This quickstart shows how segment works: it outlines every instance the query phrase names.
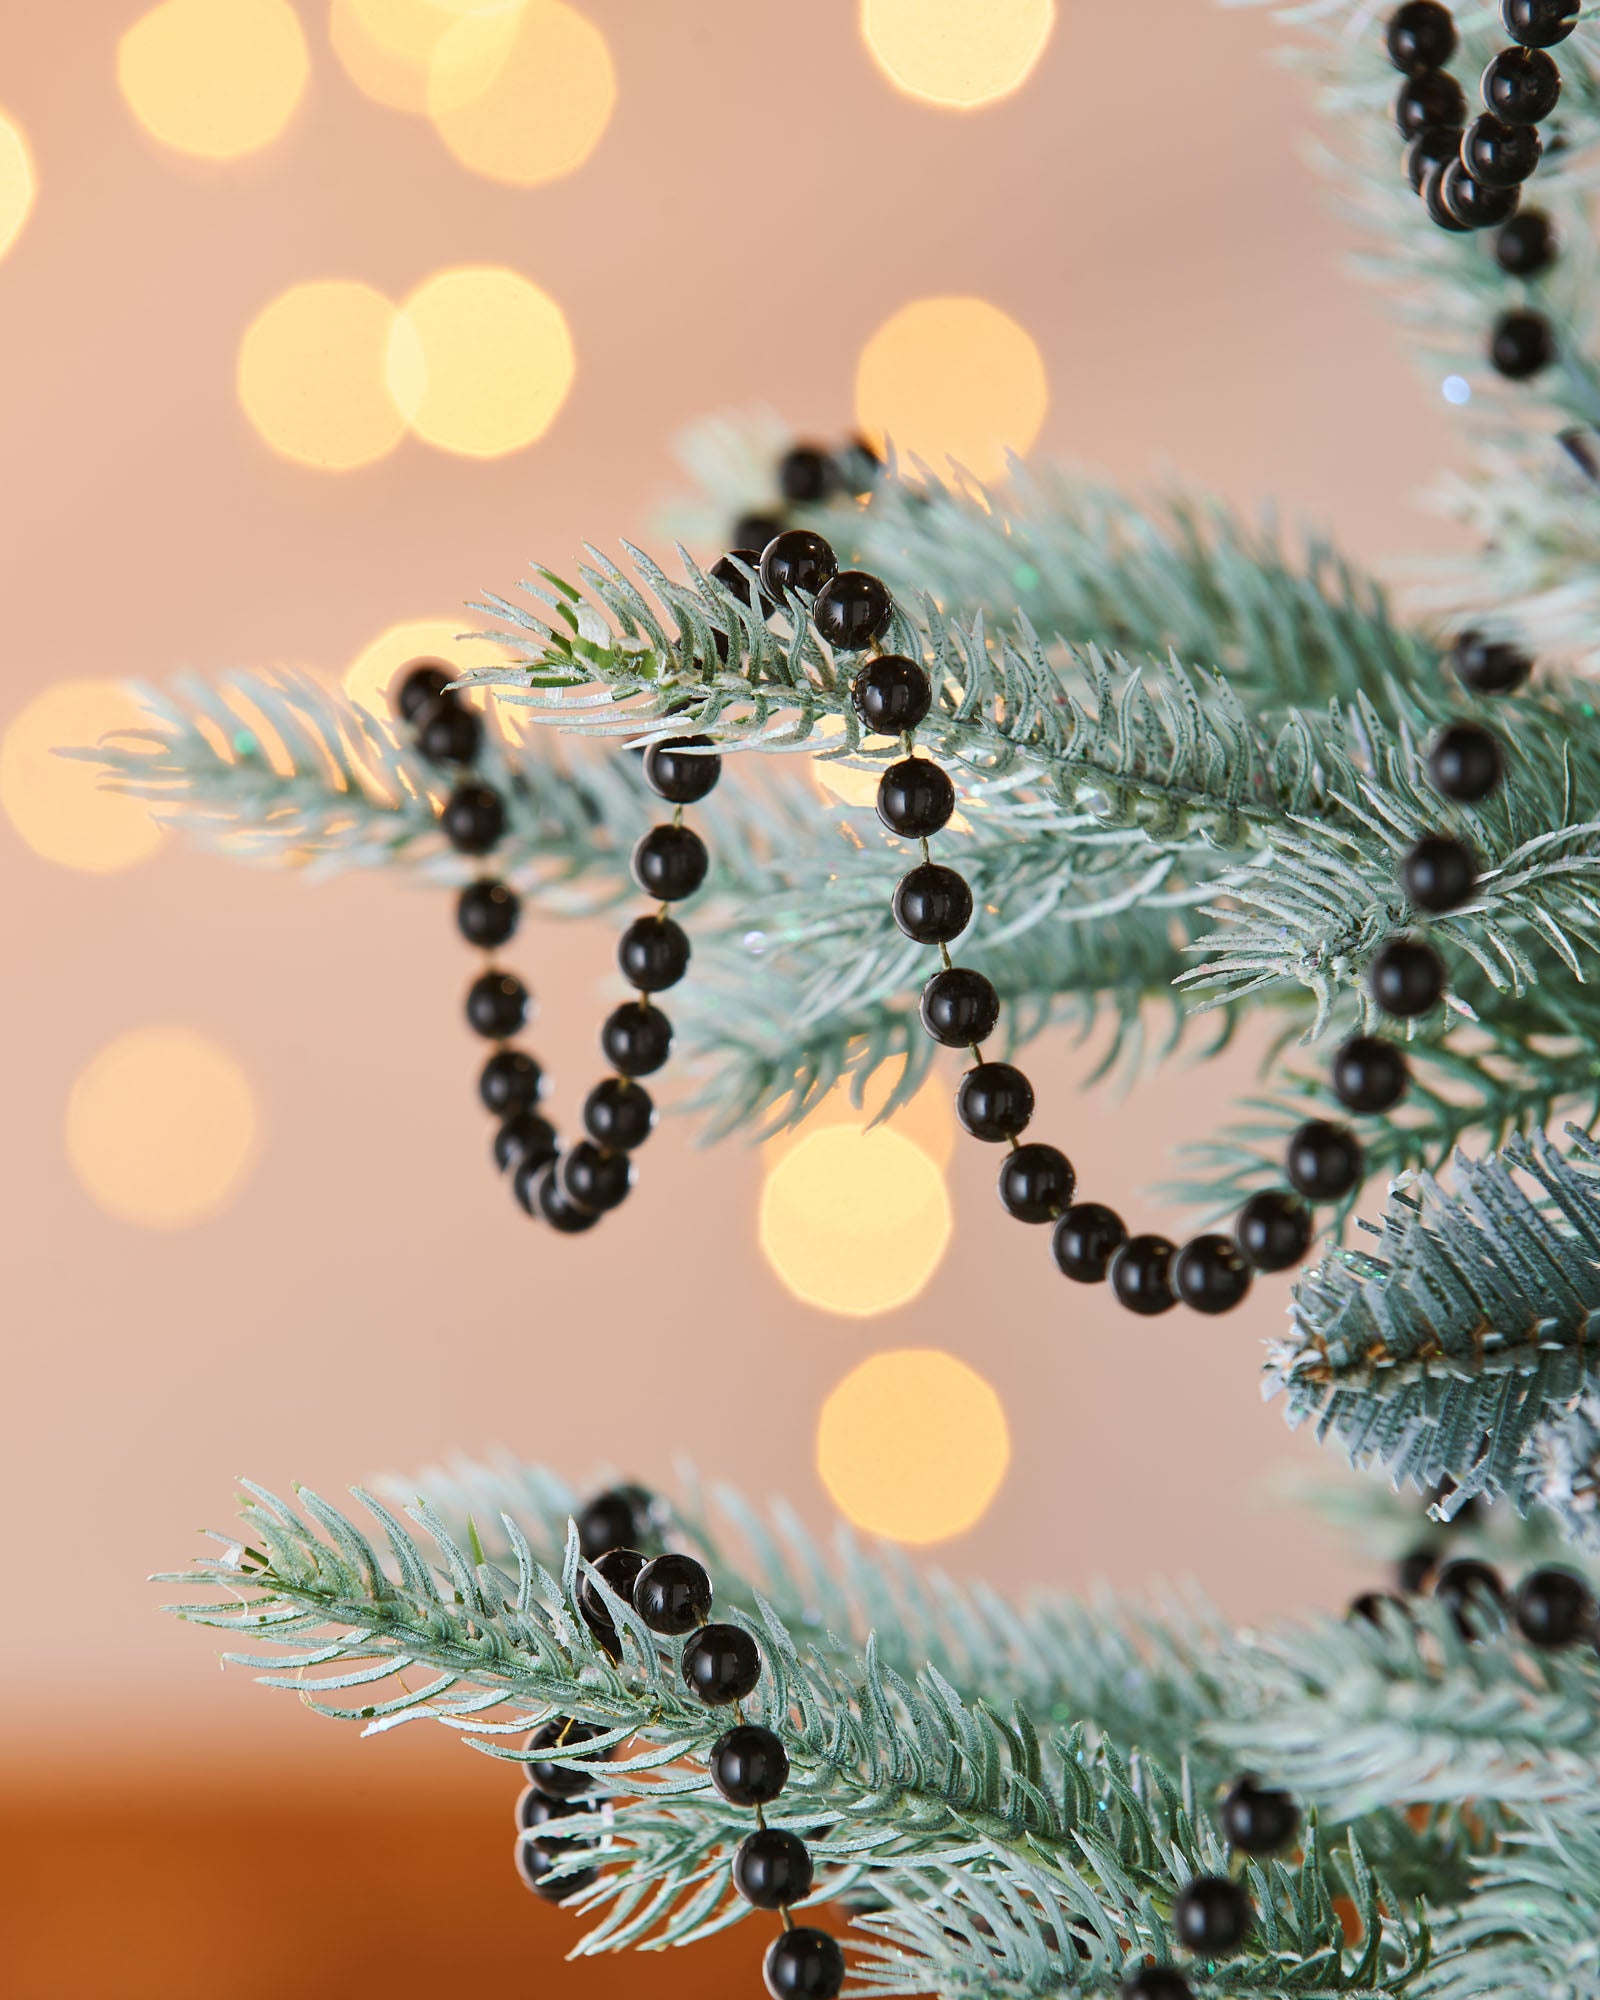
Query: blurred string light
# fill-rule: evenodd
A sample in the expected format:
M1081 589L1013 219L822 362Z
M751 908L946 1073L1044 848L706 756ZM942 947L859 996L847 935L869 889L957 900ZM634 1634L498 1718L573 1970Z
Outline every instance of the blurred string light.
M889 82L903 94L946 109L975 110L1012 94L1024 84L1043 54L1055 22L1055 0L860 0L860 27L867 49Z
M210 1218L228 1206L246 1176L257 1150L258 1120L249 1081L234 1059L205 1037L183 1026L155 1026L124 1033L105 1046L78 1075L69 1094L64 1141L70 1165L87 1194L100 1208L121 1219L151 1229L179 1229Z
M113 873L146 860L163 845L167 834L143 801L100 788L94 764L57 755L60 748L90 746L113 731L149 726L150 716L115 681L75 680L51 686L31 700L9 724L0 743L0 803L20 836L34 852L63 866L91 873Z
M34 203L37 185L33 161L23 130L10 118L0 111L0 258L8 252L21 232Z
M352 280L320 280L295 285L273 299L246 329L237 360L237 390L245 414L267 444L284 457L325 470L346 471L372 462L390 452L405 434L406 420L387 388L386 371L395 315L394 304L372 286Z
M817 1469L834 1503L851 1522L870 1533L913 1544L929 1544L966 1531L983 1516L998 1491L1010 1462L1010 1437L1002 1402L990 1384L965 1363L938 1349L906 1349L874 1354L850 1372L826 1399L819 1418L816 1448Z
M878 449L890 438L902 457L920 458L941 475L951 460L985 482L1005 474L1007 452L1025 455L1038 436L1049 404L1049 386L1040 352L1029 333L1001 309L978 297L936 297L912 301L885 321L866 342L858 359L855 394L857 423Z
M447 270L432 275L410 295L395 318L387 350L386 377L392 398L418 436L442 449L466 456L493 457L519 450L544 434L564 403L575 373L575 352L564 313L541 288L511 270L490 267Z
M485 87L486 66L507 52L524 0L332 0L329 19L330 39L336 55L356 86L376 101L403 112L427 113L431 86L445 96L453 93L449 73L457 63L466 63L469 75L458 87L462 94ZM441 45L454 34L453 48L447 55Z
M120 89L136 119L158 142L184 152L221 161L265 147L280 135L303 95L309 72L309 51L295 11L287 0L163 0L126 30L118 45L117 72Z

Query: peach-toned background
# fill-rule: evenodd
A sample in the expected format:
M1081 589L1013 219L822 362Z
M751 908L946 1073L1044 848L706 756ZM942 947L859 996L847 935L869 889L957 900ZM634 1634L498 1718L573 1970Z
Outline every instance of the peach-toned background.
M1270 62L1271 21L1186 0L1139 8L1064 0L1054 42L1020 96L966 117L894 96L863 53L845 1L590 0L618 71L617 113L594 158L571 179L524 192L463 173L425 127L363 99L328 53L324 7L301 0L314 74L287 135L258 157L211 167L150 144L117 95L113 49L138 0L0 9L0 103L29 133L40 175L38 208L0 271L5 657L0 723L53 679L295 662L335 674L387 623L441 614L588 539L645 536L679 425L704 409L766 401L827 435L848 426L855 354L897 305L934 291L981 293L1026 325L1042 349L1053 398L1041 445L1138 486L1167 468L1246 504L1269 495L1375 562L1441 538L1409 496L1452 452L1447 410L1339 264L1342 239L1303 155L1304 91ZM597 1244L530 1229L489 1175L458 1007L464 967L437 895L355 876L318 888L178 849L121 876L75 875L34 856L0 819L5 1378L0 1748L45 1907L103 1893L95 1875L143 1847L141 1811L232 1812L152 1875L153 1918L107 1991L257 1992L232 1950L203 1977L181 1969L180 1919L192 1903L214 1945L274 1896L314 1921L335 1893L296 1824L378 1841L373 1929L462 1918L423 1904L429 1863L480 1838L499 1873L481 1891L512 1943L496 1958L480 1934L456 1965L487 1972L558 1948L563 1924L505 1882L503 1776L420 1733L369 1745L216 1668L209 1640L160 1616L144 1573L186 1560L200 1523L224 1524L235 1473L323 1486L499 1443L583 1477L604 1458L645 1481L666 1478L675 1455L826 1519L811 1451L818 1403L851 1364L881 1346L940 1345L976 1364L1005 1399L1015 1458L987 1518L937 1558L1010 1587L1192 1575L1244 1617L1339 1600L1358 1574L1320 1531L1260 1500L1273 1467L1314 1456L1258 1398L1257 1358L1286 1294L1269 1280L1233 1320L1133 1322L1064 1283L992 1201L989 1157L956 1152L954 1246L924 1298L879 1320L826 1318L783 1293L754 1243L757 1160L738 1143L694 1155L677 1131L653 1138L643 1189ZM410 443L369 470L325 476L271 456L234 403L238 335L266 298L306 276L358 276L399 297L430 268L468 261L512 264L561 299L578 349L576 388L545 440L503 461L458 460ZM88 1203L62 1153L65 1093L92 1052L126 1026L187 1021L240 1059L263 1107L262 1156L226 1215L169 1235L114 1222ZM1053 1124L1102 1184L1132 1191L1162 1175L1168 1141L1204 1134L1250 1071L1245 1056L1143 1086L1128 1105L1074 1089L1083 1058L1053 1044L1034 1063ZM587 1073L612 927L531 923L514 954L543 1000L537 1042L567 1095ZM26 1992L91 1991L58 1975L82 1928L55 1913L22 1946ZM268 1795L290 1787L274 1859L261 1853ZM857 252L843 272L826 239L846 225ZM734 281L740 247L758 238L769 254ZM331 1947L300 1990L332 1990Z

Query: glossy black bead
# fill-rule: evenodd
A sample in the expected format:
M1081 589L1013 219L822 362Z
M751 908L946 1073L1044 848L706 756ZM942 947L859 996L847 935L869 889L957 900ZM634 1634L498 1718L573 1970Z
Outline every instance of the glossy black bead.
M920 1000L920 1014L924 1030L936 1041L948 1047L970 1047L984 1040L993 1030L999 1018L999 997L986 976L969 967L950 967L935 974L925 983Z
M1389 1110L1402 1100L1409 1082L1409 1069L1403 1050L1393 1042L1369 1035L1356 1035L1345 1042L1336 1053L1331 1064L1331 1084L1341 1103L1351 1111L1374 1116Z
M514 1190L520 1203L531 1213L561 1234L585 1233L600 1221L600 1212L578 1205L567 1195L560 1178L560 1162L548 1163L532 1171L519 1166L514 1182Z
M499 795L489 787L476 782L464 782L452 791L441 812L440 823L447 840L456 851L475 855L487 853L498 843L505 830L505 810Z
M1525 47L1543 49L1564 41L1577 24L1581 0L1502 0L1501 12L1504 29L1513 41Z
M1476 860L1468 846L1450 836L1429 834L1418 839L1401 860L1400 881L1412 905L1435 915L1455 910L1471 900L1477 881Z
M493 1143L493 1155L497 1168L502 1172L523 1164L542 1165L555 1158L559 1150L558 1136L550 1123L535 1111L527 1110L507 1119L497 1129Z
M1004 1157L997 1178L997 1191L1002 1205L1013 1218L1032 1224L1049 1223L1070 1206L1076 1182L1075 1168L1059 1149L1043 1142L1029 1142L1015 1148Z
M1099 1283L1106 1277L1113 1255L1127 1239L1127 1230L1121 1217L1104 1204L1085 1202L1067 1207L1057 1220L1052 1235L1052 1253L1059 1270L1078 1283Z
M1179 1248L1171 1263L1171 1284L1181 1302L1198 1312L1209 1315L1220 1314L1238 1305L1249 1291L1253 1269L1231 1237L1208 1232L1190 1240Z
M780 1933L765 1953L763 1970L765 1983L772 2000L837 2000L845 1978L845 1962L841 1947L831 1935L818 1929L796 1926Z
M744 573L746 569L760 576L761 545L737 547L711 565L709 575L724 586L739 602L749 608L758 602L762 616L766 617L775 608L771 599L757 586L751 584ZM768 541L779 531L781 524L772 523Z
M1592 1632L1595 1620L1595 1603L1585 1579L1570 1570L1552 1566L1538 1568L1523 1579L1514 1595L1513 1614L1518 1630L1529 1643L1541 1649L1563 1649Z
M600 1146L629 1152L644 1143L654 1126L655 1108L651 1096L641 1084L618 1076L604 1079L590 1091L583 1108L583 1123L589 1137Z
M641 890L661 901L681 900L693 894L703 884L709 860L704 843L691 828L668 823L650 829L635 845L631 863L633 875Z
M1460 1558L1442 1565L1433 1583L1433 1597L1449 1609L1457 1629L1464 1638L1479 1640L1497 1626L1505 1612L1505 1595L1499 1575L1489 1564L1473 1558Z
M1193 2000L1192 1990L1181 1974L1173 1966L1139 1966L1120 1986L1120 2000Z
M1153 1233L1130 1237L1113 1255L1109 1272L1111 1289L1121 1305L1140 1316L1151 1316L1169 1311L1177 1302L1171 1283L1171 1263L1176 1250L1169 1240Z
M690 941L681 927L670 918L657 914L634 919L618 938L617 963L625 979L640 992L651 993L667 990L682 979L690 961Z
M990 1143L1012 1139L1027 1127L1034 1109L1034 1091L1028 1079L1018 1068L1003 1062L982 1062L963 1074L956 1096L957 1115L966 1131L975 1138Z
M644 776L657 795L674 804L691 804L703 799L717 786L721 772L721 756L710 752L711 739L704 735L656 740L646 748L643 761Z
M870 733L898 737L917 727L930 710L932 695L930 677L919 663L902 655L883 655L862 666L851 685L852 702L862 726Z
M1291 1267L1303 1260L1312 1238L1313 1226L1311 1213L1303 1199L1284 1190L1265 1190L1250 1197L1242 1206L1235 1222L1235 1238L1243 1254L1258 1271L1277 1272Z
M1459 160L1448 160L1441 163L1430 162L1423 175L1420 192L1429 218L1439 227L1454 233L1465 233L1471 226L1461 219L1448 204L1445 194L1446 177L1459 167Z
M793 1832L765 1827L747 1836L736 1852L732 1866L733 1881L742 1896L756 1908L773 1911L803 1900L811 1891L814 1875L812 1858L804 1842Z
M635 1582L648 1561L644 1554L630 1547L615 1546L593 1559L593 1568L610 1590L625 1602L631 1603ZM588 1577L580 1581L577 1593L577 1605L583 1621L615 1658L620 1652L614 1620L609 1608Z
M1435 0L1407 0L1389 16L1385 29L1385 45L1390 60L1396 68L1408 73L1440 67L1449 60L1457 45L1457 34L1449 8Z
M1382 944L1374 955L1369 970L1368 983L1371 996L1382 1011L1396 1018L1414 1018L1429 1012L1441 999L1446 983L1443 963L1430 944L1410 937L1394 937Z
M598 1870L593 1867L571 1868L567 1864L575 1843L544 1844L521 1836L515 1847L515 1865L525 1885L546 1900L557 1902L591 1887L598 1879ZM562 1872L556 1872L559 1863Z
M1489 345L1489 359L1495 370L1510 380L1526 380L1539 373L1556 359L1554 332L1542 314L1530 310L1518 309L1503 314L1494 322Z
M1250 1776L1243 1776L1236 1781L1221 1803L1218 1816L1224 1838L1233 1850L1252 1855L1274 1854L1290 1844L1300 1824L1300 1812L1289 1792L1260 1786Z
M1403 1596L1412 1596L1420 1593L1428 1584L1438 1567L1439 1549L1430 1543L1418 1545L1403 1553L1394 1563L1394 1579L1397 1591Z
M523 982L513 974L500 969L492 969L479 976L468 989L465 1005L466 1019L477 1034L490 1039L503 1040L514 1034L524 1025L527 1018L529 996Z
M666 1014L646 1001L623 1003L604 1022L601 1032L601 1047L607 1061L624 1077L637 1077L652 1074L661 1068L668 1058L672 1037L671 1024Z
M1509 124L1534 124L1546 118L1554 109L1561 93L1561 75L1554 60L1538 48L1514 47L1500 51L1488 64L1481 79L1481 97L1488 110Z
M836 488L836 474L832 460L826 452L813 445L798 444L785 453L779 462L777 470L779 490L786 501L796 505L814 505L826 500Z
M1425 69L1408 76L1401 86L1395 101L1395 121L1401 135L1409 141L1426 129L1444 126L1463 126L1466 118L1466 99L1461 87L1451 75L1440 69Z
M908 838L925 838L944 828L954 810L955 794L952 782L941 766L926 758L906 757L887 767L880 779L875 806L881 822L890 831Z
M525 1744L524 1771L530 1785L539 1793L554 1800L568 1800L593 1790L595 1781L591 1769L572 1768L549 1762L544 1754L553 1750L571 1751L605 1733L600 1727L564 1717L553 1717L530 1735Z
M1351 1601L1345 1614L1348 1622L1364 1622L1382 1630L1386 1624L1397 1620L1410 1621L1410 1614L1403 1600L1389 1593L1377 1591L1368 1591L1360 1594Z
M605 1150L590 1140L584 1139L572 1147L561 1160L559 1171L562 1194L579 1207L601 1213L607 1212L622 1204L633 1184L633 1165L626 1152Z
M514 1815L516 1825L520 1831L532 1832L554 1820L598 1815L602 1802L593 1797L552 1798L531 1784L523 1789L515 1802Z
M413 723L430 703L440 702L459 703L459 696L449 692L450 685L457 677L444 662L421 660L410 664L399 677L391 697L392 705L406 722Z
M759 555L784 529L784 523L778 515L760 512L752 512L741 516L735 521L732 540L741 551L749 549L758 552L755 567L759 570Z
M689 1691L711 1705L723 1705L749 1696L760 1678L761 1656L755 1641L743 1628L715 1622L701 1627L686 1640L681 1661L681 1674Z
M1448 656L1449 664L1461 684L1474 694L1489 696L1514 690L1525 682L1532 671L1533 660L1517 647L1507 642L1486 639L1477 633L1469 631L1459 635Z
M783 1744L774 1732L760 1725L741 1724L725 1732L712 1747L707 1761L715 1788L725 1799L739 1806L760 1806L772 1803L780 1795L789 1775L789 1760Z
M1339 1200L1356 1189L1362 1177L1363 1155L1359 1142L1347 1128L1322 1120L1308 1120L1290 1136L1286 1152L1285 1174L1296 1191L1311 1201Z
M1214 1956L1232 1951L1244 1940L1251 1926L1252 1909L1243 1891L1227 1877L1203 1876L1189 1881L1176 1897L1173 1910L1173 1927L1180 1944L1194 1952Z
M1495 792L1503 777L1503 757L1499 743L1489 731L1476 724L1462 723L1445 726L1436 736L1427 756L1430 779L1441 795L1459 803L1478 803Z
M855 497L863 497L874 489L883 472L883 459L870 442L856 433L834 455L834 463L844 489Z
M838 572L837 560L831 545L820 535L811 530L798 528L782 531L763 548L760 573L763 588L776 602L782 602L791 588L813 596Z
M479 715L449 697L425 703L414 718L417 749L426 760L439 764L469 764L475 761L482 744L483 726Z
M1507 274L1526 279L1539 275L1554 261L1558 253L1558 244L1549 216L1541 210L1524 209L1503 227L1495 239L1494 252L1497 262Z
M1460 159L1446 163L1439 182L1438 197L1453 218L1469 230L1479 230L1503 225L1515 212L1520 198L1520 187L1492 188L1477 180L1465 170Z
M501 1119L513 1117L533 1107L539 1099L543 1077L540 1065L524 1051L516 1049L501 1049L490 1055L479 1075L479 1095L486 1109Z
M822 639L833 649L849 652L862 651L880 637L889 624L893 611L893 601L887 586L876 575L860 570L845 570L832 577L818 593L813 606L813 620Z
M1537 169L1543 145L1535 126L1510 124L1487 111L1473 120L1466 128L1461 143L1461 163L1473 178L1490 188L1508 188L1525 182Z
M456 908L457 927L466 942L482 949L491 950L507 942L517 929L521 907L520 897L505 883L495 880L481 880L467 885L459 892Z
M1423 131L1406 148L1404 159L1406 175L1414 191L1421 194L1431 173L1458 159L1461 127L1437 127Z
M953 869L934 863L924 863L909 871L896 887L892 903L893 916L904 935L924 944L949 943L959 936L969 924L973 909L972 891L962 876Z
M657 1556L643 1566L632 1587L632 1603L647 1626L655 1633L678 1637L694 1629L709 1613L713 1594L711 1581L703 1565L687 1554L671 1552Z
M632 1483L604 1490L588 1501L574 1518L583 1559L593 1562L613 1548L644 1546L657 1537L656 1504L649 1491Z

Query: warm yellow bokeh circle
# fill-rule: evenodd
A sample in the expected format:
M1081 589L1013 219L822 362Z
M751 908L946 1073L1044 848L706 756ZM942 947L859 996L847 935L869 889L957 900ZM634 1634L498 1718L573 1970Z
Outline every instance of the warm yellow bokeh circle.
M525 0L332 0L328 30L334 51L352 80L367 96L394 109L415 113L427 112L432 93L440 103L455 105L486 89L508 52Z
M92 1059L73 1084L66 1114L65 1145L71 1166L88 1195L101 1208L120 1219L152 1229L178 1229L210 1218L228 1205L253 1161L257 1144L257 1115L249 1082L241 1068L224 1050L193 1030L180 1026L153 1026L121 1034Z
M1004 475L1008 450L1024 456L1039 434L1049 403L1048 381L1038 347L1024 328L993 304L976 297L935 297L915 301L900 309L869 338L858 360L855 394L857 422L878 450L889 437L902 457L918 457L942 475L949 459L984 481Z
M768 1263L785 1287L804 1302L841 1315L865 1317L888 1311L917 1297L937 1267L949 1242L953 1216L940 1168L918 1144L887 1125L864 1132L850 1124L809 1132L774 1162L765 1178L759 1209L759 1239Z
M30 151L22 129L4 113L0 113L0 258L8 252L19 235L31 211L36 195L36 175Z
M387 352L387 379L391 397L418 436L442 449L473 457L492 457L519 450L543 435L563 405L575 375L575 351L564 314L547 293L517 272L497 267L467 267L436 272L411 294L395 318Z
M888 80L904 94L947 109L974 109L1011 95L1029 78L1047 44L1055 22L1055 0L861 0L860 27L867 48Z
M991 1385L962 1361L940 1350L908 1349L875 1354L851 1371L827 1398L818 1421L817 1469L834 1503L849 1520L866 1531L904 1543L927 1544L960 1534L978 1522L999 1490L1010 1460L1010 1438L1003 1405Z
M139 123L159 142L189 154L227 160L259 149L279 136L303 95L309 71L309 53L297 14L287 0L163 0L126 31L118 44L117 71L121 92Z
M0 804L27 845L41 856L65 866L93 873L117 872L148 858L161 847L167 835L142 800L102 789L94 763L58 755L59 750L90 748L112 732L149 725L149 715L117 682L71 681L50 687L30 701L7 726L0 747Z
M411 660L434 657L456 671L490 665L511 657L507 649L471 633L464 635L465 618L449 619L416 619L393 623L365 646L342 675L344 689L351 698L377 718L388 722L393 716L391 693L401 669ZM462 697L478 706L486 704L486 694L476 690Z
M807 1115L802 1125L777 1133L763 1143L762 1154L768 1169L819 1129L842 1128L860 1134L873 1125L904 1069L900 1062L882 1065L867 1083L859 1107L851 1101L852 1084L843 1079ZM955 1146L955 1119L948 1089L940 1078L927 1079L909 1099L897 1107L886 1124L901 1136L912 1141L940 1168L947 1166Z
M444 144L462 165L486 177L519 186L540 185L573 173L589 158L606 130L616 99L615 75L605 38L594 24L563 0L526 0L505 34L485 34L481 24L465 18L440 41L430 66L427 109Z
M283 456L325 470L345 471L372 462L393 449L405 434L406 420L387 387L387 365L396 317L394 305L372 286L352 280L318 280L295 285L271 301L245 331L238 358L237 387L244 413L268 445Z

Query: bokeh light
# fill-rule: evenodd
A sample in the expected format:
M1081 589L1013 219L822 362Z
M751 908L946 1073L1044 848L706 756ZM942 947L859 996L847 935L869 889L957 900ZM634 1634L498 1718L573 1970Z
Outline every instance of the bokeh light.
M184 1026L155 1026L123 1033L101 1050L76 1078L68 1101L65 1141L69 1162L93 1202L117 1218L153 1229L177 1229L205 1220L225 1208L243 1181L257 1148L257 1116L248 1079L235 1061L207 1038Z
M606 41L597 27L563 0L529 0L516 16L510 38L486 37L470 19L459 24L440 42L429 80L428 109L442 140L461 165L489 178L521 186L539 185L569 175L583 165L604 135L616 99L615 77Z
M870 337L857 361L856 410L859 424L878 450L889 437L901 455L918 457L942 474L947 457L986 482L1004 475L1008 450L1024 455L1038 436L1049 403L1048 381L1038 348L1024 328L994 305L977 297L936 297L914 301L897 312Z
M1055 0L861 0L860 23L865 45L888 80L904 94L947 109L975 109L1012 94L1028 79L1047 45L1055 20Z
M403 112L426 113L432 96L441 106L459 106L492 83L509 49L525 0L331 0L329 36L336 55L356 86L376 101Z
M309 51L295 11L287 0L163 0L126 30L118 45L117 72L120 89L136 119L158 141L177 150L213 159L230 159L261 148L279 136L302 97L309 72Z
M396 315L394 305L372 286L350 280L320 280L295 285L271 301L246 330L239 350L237 392L248 419L272 450L298 462L325 470L344 471L372 462L393 449L405 433L406 419L389 392L387 370Z
M0 258L7 253L20 234L34 203L37 185L32 157L23 130L4 113L0 113Z
M849 1124L808 1132L778 1158L766 1176L760 1201L759 1240L770 1267L788 1290L803 1301L839 1315L865 1317L891 1310L917 1296L940 1263L950 1238L953 1216L942 1173L922 1147L889 1125L864 1132Z
M880 1113L903 1073L903 1062L893 1061L881 1065L866 1083L859 1108L851 1100L852 1083L843 1079L809 1112L802 1124L775 1134L763 1143L762 1156L768 1168L815 1132L829 1127L864 1133ZM942 1074L930 1076L908 1100L898 1106L886 1122L890 1128L919 1146L939 1168L947 1166L954 1149L956 1132L951 1089Z
M849 1373L826 1399L817 1425L817 1469L832 1499L849 1521L869 1532L905 1543L927 1544L962 1533L980 1520L1000 1488L1010 1460L1010 1434L1001 1400L987 1381L955 1356L935 1349L905 1349L874 1354Z
M451 619L415 619L393 623L365 646L342 675L345 692L375 717L388 723L394 717L389 692L406 662L423 657L435 658L457 672L510 659L509 649L477 636L462 636L468 623L464 615ZM487 691L472 691L462 697L478 706L487 706Z
M27 845L40 855L65 866L92 873L109 873L130 867L154 855L168 836L141 800L101 789L95 764L55 754L62 748L89 748L111 732L150 725L150 715L116 682L81 680L53 685L31 700L9 724L0 743L0 804Z
M394 324L388 348L388 381L392 397L418 435L439 448L474 457L496 457L526 447L546 431L564 403L575 373L575 352L565 317L556 301L529 280L506 268L466 268L439 271L421 284L405 302Z

